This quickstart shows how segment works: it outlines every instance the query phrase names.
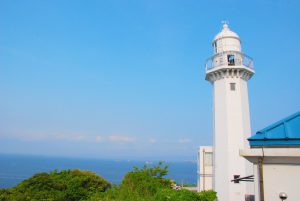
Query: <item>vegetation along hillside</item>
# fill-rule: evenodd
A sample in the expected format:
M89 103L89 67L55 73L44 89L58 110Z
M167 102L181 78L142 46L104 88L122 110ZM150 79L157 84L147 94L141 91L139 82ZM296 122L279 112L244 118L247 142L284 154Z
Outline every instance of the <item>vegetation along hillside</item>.
M16 187L8 189L0 189L0 201L84 201L82 200L91 201L214 201L216 198L216 193L212 191L208 191L199 193L193 192L186 190L177 190L173 189L174 184L171 180L163 178L168 174L168 166L163 166L162 161L158 165L151 167L145 166L142 168L135 167L133 171L126 174L122 182L119 186L114 186L103 178L90 171L74 170L53 171L49 173L40 173L36 174L30 178L19 183Z

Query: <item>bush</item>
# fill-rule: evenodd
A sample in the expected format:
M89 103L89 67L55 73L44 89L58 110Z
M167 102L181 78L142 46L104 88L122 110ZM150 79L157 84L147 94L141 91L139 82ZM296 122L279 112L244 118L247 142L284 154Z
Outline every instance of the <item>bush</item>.
M9 200L24 201L38 201L42 200L61 201L70 201L85 200L92 196L95 192L103 192L112 186L112 185L101 177L92 172L88 171L74 170L64 170L60 172L55 171L48 173L39 173L26 180L25 180L12 189L9 189L4 193L1 192L0 197L3 201Z
M167 173L167 166L162 167L163 163L161 161L157 166L151 167L144 166L142 169L134 168L134 171L127 173L124 178L120 186L109 190L90 201L99 201L100 199L104 201L214 201L216 198L216 193L212 191L207 191L199 193L189 191L184 189L182 190L175 190L171 188L171 181L163 178Z
M216 192L212 190L207 190L209 191L203 191L199 193L200 199L202 201L213 201L217 199L217 194Z
M9 190L5 189L0 189L0 201L4 201L9 200L10 196L10 194L11 194Z
M199 194L194 192L189 191L184 189L180 190L167 189L163 189L156 195L155 200L158 201L202 201L200 198Z
M0 189L0 201L40 201L44 200L51 201L107 201L214 201L216 198L216 193L213 191L204 191L200 193L192 192L184 189L182 190L175 190L171 188L172 183L171 180L163 178L168 172L168 166L163 166L163 162L159 162L158 165L151 167L145 166L141 168L135 167L133 171L126 174L120 186L114 186L112 189L112 185L101 177L90 171L73 170L53 171L49 173L42 173L36 174L30 178L22 182L15 187L10 189Z
M171 188L171 184L170 180L162 178L165 174L167 166L163 167L161 161L157 166L151 167L144 166L142 169L135 167L133 171L126 174L120 186L110 190L105 193L101 198L105 201L117 200L124 201L144 201L142 200L148 201L154 199L156 193L162 189L168 188L169 189Z

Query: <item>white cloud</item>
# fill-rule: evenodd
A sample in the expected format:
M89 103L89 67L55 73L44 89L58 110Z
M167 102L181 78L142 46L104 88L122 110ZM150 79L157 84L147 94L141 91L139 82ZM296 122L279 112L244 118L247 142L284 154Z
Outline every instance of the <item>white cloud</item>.
M1 134L3 138L4 137L11 138L20 140L31 141L42 141L50 139L51 135L48 132L35 130L29 130L23 129L25 130L19 129L14 129L7 131L3 132L2 129L0 132L2 133L6 133L6 135Z
M150 144L152 144L156 143L156 139L152 138L150 138L149 141Z
M74 140L81 141L86 139L86 136L82 135L76 135L78 136L74 136L73 139Z
M54 137L57 139L66 139L66 135L64 134L59 134Z
M101 142L104 141L104 137L102 136L96 136L96 140L97 142Z
M122 135L110 135L109 137L108 135L108 140L112 142L133 142L137 140L133 137Z
M180 138L178 142L181 144L186 144L191 142L191 140L187 138L182 138L181 140Z
M33 131L29 132L30 131L21 133L20 131L21 134L18 133L14 134L14 136L24 140L31 141L39 141L52 140L66 142L70 141L85 142L94 142L98 143L100 142L121 143L129 143L134 142L138 139L136 137L128 135L100 135L102 134L95 135L86 133L78 132L61 131L55 132L50 131L44 132ZM149 142L151 143L155 143L155 139L150 139Z
M87 140L87 136L82 134L69 134L61 133L63 134L59 134L52 136L55 137L53 138L57 140L70 141L80 141Z

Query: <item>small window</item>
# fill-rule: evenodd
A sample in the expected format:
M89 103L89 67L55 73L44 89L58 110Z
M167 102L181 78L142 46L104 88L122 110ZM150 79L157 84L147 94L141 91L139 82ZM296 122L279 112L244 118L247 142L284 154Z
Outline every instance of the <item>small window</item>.
M235 64L235 60L234 55L230 54L231 55L227 55L227 59L229 67L230 66L234 66Z
M213 164L213 153L211 152L205 152L204 155L204 166L212 166Z
M236 89L236 83L230 83L230 89L231 91L235 91Z
M216 42L213 44L214 48L214 53L217 53L217 43Z

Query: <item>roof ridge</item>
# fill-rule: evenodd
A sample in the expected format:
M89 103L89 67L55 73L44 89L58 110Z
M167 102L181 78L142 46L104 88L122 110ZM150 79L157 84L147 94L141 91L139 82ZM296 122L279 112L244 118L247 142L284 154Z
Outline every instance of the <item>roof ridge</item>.
M258 133L255 134L266 134L266 132L279 126L299 116L300 116L300 111L299 111L295 113L291 115L290 115L287 117L272 124L256 132ZM285 125L284 126L285 128Z
M255 135L251 136L248 140L250 144L250 146L279 146L283 145L288 146L294 145L292 146L300 146L300 111L288 116L287 117L268 126L261 130L257 131Z

